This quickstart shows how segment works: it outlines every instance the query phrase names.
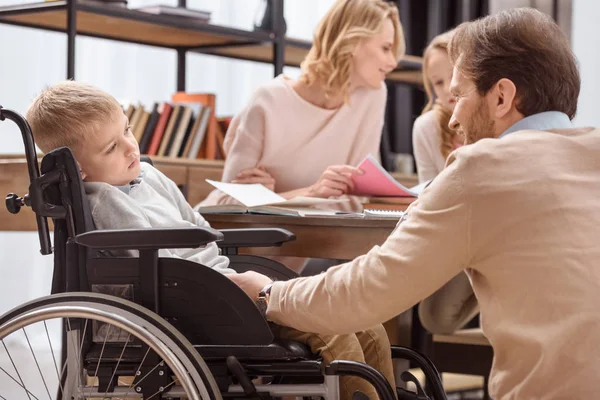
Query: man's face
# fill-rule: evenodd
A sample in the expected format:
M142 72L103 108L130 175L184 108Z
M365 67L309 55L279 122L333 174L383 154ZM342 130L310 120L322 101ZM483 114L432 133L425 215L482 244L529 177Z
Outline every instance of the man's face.
M465 138L465 144L471 144L485 138L493 138L497 137L496 126L495 120L491 116L488 98L479 94L473 81L469 80L455 68L454 68L450 89L456 100L454 111L449 123L449 127L456 130L458 134Z

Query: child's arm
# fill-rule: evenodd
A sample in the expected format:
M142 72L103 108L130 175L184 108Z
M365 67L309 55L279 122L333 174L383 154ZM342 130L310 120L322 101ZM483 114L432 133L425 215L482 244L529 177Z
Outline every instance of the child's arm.
M179 210L183 220L193 225L201 227L210 228L210 224L197 212L193 210L175 183L155 168L152 168L153 175L159 180L161 184L169 193L172 200ZM197 249L187 250L185 249L177 251L177 254L184 258L207 266L225 274L236 272L229 268L229 259L221 255L217 245L214 242L207 245L202 252Z
M158 226L153 226L146 215L142 206L128 195L118 189L106 184L100 191L89 195L94 223L98 229L145 229L158 228ZM159 257L181 258L204 265L217 270L222 273L235 273L235 271L229 268L229 259L221 255L216 243L212 242L202 248L184 249L159 249ZM201 221L186 220L189 226L196 225L202 227L209 227L205 220L201 217L205 224L197 223ZM185 220L178 224L174 222L172 226L159 226L165 228L170 227L176 228L187 225ZM174 194L183 197L174 183L170 181L175 189ZM183 200L189 209L193 212L187 203ZM126 253L130 255L135 255L131 252Z

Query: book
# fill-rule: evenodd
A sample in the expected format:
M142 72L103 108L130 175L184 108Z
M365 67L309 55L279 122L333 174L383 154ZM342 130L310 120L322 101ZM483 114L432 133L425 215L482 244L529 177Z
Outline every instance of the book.
M170 103L164 102L162 106L162 111L151 139L151 142L147 154L150 155L157 155L163 136L166 130L167 124L171 115L173 107Z
M181 114L181 118L178 125L176 130L172 136L173 140L172 144L170 145L168 154L164 154L170 157L177 157L183 141L184 137L186 133L190 127L190 123L193 113L192 107L184 105L183 111Z
M169 156L171 147L175 141L180 124L181 121L186 110L186 106L180 105L178 109L178 114L173 113L171 118L175 120L172 126L172 131L168 138L166 137L162 140L167 141L166 146L164 150L164 156Z
M211 112L211 107L203 106L201 111L201 115L197 118L200 120L196 128L196 131L191 141L190 148L185 157L189 159L193 159L200 158L198 155L200 151L206 132Z
M352 194L359 195L374 196L397 197L418 197L421 191L426 187L429 182L425 182L411 188L407 188L395 180L379 163L370 153L358 166L364 173L361 175L353 175L352 178L355 186Z
M328 199L298 196L291 199L286 199L270 190L261 184L239 184L219 182L206 179L206 182L237 200L242 205L222 205L197 208L200 213L253 213L279 215L304 216L312 215L317 216L334 216L339 214L339 210L316 208L316 206L330 205L342 203L348 201L348 199Z
M142 107L142 112L135 125L133 125L133 133L135 137L137 142L140 143L143 134L149 118L151 114Z
M218 205L214 206L197 207L195 210L202 214L258 214L267 215L290 216L300 217L313 216L334 216L344 214L336 210L320 209L305 207L283 207L270 205L249 207L242 205Z
M157 123L160 116L159 107L159 103L155 102L152 107L148 121L141 136L139 143L140 152L145 155L148 151L148 148Z
M147 6L136 8L135 10L157 15L166 15L176 17L182 17L197 20L203 22L208 22L211 16L211 12L207 11L192 9L184 7L177 7L165 5L155 5L151 6Z
M216 98L214 94L200 93L195 93L177 92L172 95L172 101L178 103L200 103L204 106L210 109L210 114L208 117L208 125L204 136L204 140L201 144L201 150L197 152L198 158L215 159L217 152L217 142L216 131L218 122L215 113ZM203 147L205 151L201 151Z
M181 106L183 111L182 118L180 122L180 127L177 129L174 143L170 150L170 157L182 157L185 151L189 152L193 139L197 132L199 125L202 121L201 114L204 107L201 103L185 102L178 102L173 104ZM181 137L181 127L183 123L186 127ZM187 114L189 110L189 121L187 121Z
M159 149L157 153L158 156L166 156L167 147L170 141L175 127L175 123L178 118L181 111L181 105L174 104L165 132L161 141Z
M191 149L195 139L198 135L198 129L202 120L203 109L204 107L200 104L198 104L199 108L198 113L195 118L193 125L191 126L188 138L186 139L186 143L182 153L179 157L188 158ZM196 159L196 154L192 158Z
M405 211L396 210L374 209L365 208L363 212L366 217L392 218L396 219L400 219L407 215Z

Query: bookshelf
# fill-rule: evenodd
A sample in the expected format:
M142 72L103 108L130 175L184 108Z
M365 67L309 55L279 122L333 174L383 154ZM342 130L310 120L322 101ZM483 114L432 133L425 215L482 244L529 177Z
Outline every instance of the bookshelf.
M273 64L275 77L281 73L284 65L297 67L310 49L310 42L285 37L280 27L283 20L284 0L274 0L272 9L274 25L273 32L243 30L169 16L151 14L115 5L109 5L87 0L61 0L0 7L0 23L67 33L67 79L75 79L75 36L79 35L177 50L177 91L185 91L186 53L199 53ZM421 86L421 57L406 56L388 77L388 81ZM178 0L179 6L186 7L186 0Z

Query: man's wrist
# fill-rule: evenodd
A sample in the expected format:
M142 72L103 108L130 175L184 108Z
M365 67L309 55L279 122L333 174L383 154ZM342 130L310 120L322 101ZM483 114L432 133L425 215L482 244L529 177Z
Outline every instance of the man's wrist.
M259 292L258 297L260 298L264 298L267 304L269 300L272 287L274 283L274 282L275 281L271 282L262 288Z
M271 282L264 287L260 290L256 300L256 304L257 306L264 318L266 318L266 315L270 296L271 288L274 282Z

